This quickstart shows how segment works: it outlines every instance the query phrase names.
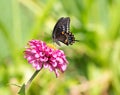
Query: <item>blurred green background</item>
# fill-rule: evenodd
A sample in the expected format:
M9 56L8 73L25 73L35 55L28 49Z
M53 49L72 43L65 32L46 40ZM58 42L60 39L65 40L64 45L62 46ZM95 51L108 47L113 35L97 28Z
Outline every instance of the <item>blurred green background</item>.
M43 69L39 74L34 80L31 85L29 90L27 91L27 95L120 95L120 0L0 0L0 95L16 95L20 88L11 84L21 85L29 80L29 79L35 70L24 58L23 55L24 48L29 40L34 39L44 40L48 44L53 44L51 36L53 28L55 24L60 17L71 17L71 31L75 36L76 39L81 41L69 46L62 45L62 47L56 47L65 51L69 63L68 67L64 74L61 74L60 77L56 78L54 73L50 73L48 69Z

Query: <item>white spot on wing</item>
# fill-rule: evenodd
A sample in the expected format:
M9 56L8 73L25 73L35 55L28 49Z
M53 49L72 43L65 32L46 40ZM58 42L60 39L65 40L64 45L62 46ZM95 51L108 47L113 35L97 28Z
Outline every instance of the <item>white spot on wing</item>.
M62 28L64 32L65 30L65 26L62 25Z
M66 29L67 29L66 31L68 34L69 30L69 22L67 22L67 26Z

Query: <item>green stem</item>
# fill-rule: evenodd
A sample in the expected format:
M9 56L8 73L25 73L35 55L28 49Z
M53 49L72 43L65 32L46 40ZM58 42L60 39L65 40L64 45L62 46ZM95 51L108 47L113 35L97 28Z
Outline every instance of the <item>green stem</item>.
M29 88L30 85L33 80L37 75L40 71L41 70L36 70L29 80L28 81L27 83L22 85L18 93L18 94L23 95L25 95L26 89Z
M36 76L39 72L41 70L36 70L27 83L26 82L25 88L27 89L30 85L32 81Z

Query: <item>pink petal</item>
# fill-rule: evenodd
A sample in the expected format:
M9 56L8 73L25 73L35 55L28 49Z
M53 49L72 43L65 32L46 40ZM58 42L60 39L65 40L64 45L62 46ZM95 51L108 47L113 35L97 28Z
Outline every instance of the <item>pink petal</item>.
M54 70L54 71L56 75L57 78L59 75L59 73L57 69Z
M35 58L39 58L40 57L39 54L35 54Z
M53 69L51 66L52 65L49 65L49 69L52 73Z
M61 67L62 71L65 71L67 67L67 65L62 65Z
M45 67L43 68L48 68L49 65L46 63L45 62L43 66Z
M57 62L53 62L51 63L53 67L56 67L57 66Z

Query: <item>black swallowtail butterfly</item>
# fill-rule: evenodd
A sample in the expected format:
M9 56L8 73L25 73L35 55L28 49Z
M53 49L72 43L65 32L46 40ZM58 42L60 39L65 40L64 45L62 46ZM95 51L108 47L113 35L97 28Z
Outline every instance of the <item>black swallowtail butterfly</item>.
M59 41L67 45L71 45L76 41L74 36L70 31L70 18L68 17L65 18L63 17L59 19L56 24L53 30L52 37L54 42L56 42L60 47L60 45Z

